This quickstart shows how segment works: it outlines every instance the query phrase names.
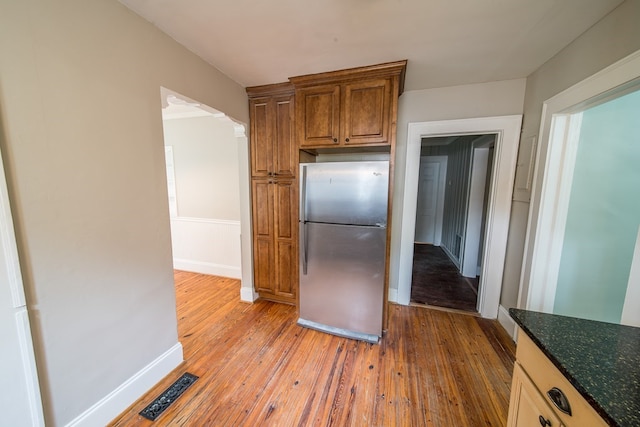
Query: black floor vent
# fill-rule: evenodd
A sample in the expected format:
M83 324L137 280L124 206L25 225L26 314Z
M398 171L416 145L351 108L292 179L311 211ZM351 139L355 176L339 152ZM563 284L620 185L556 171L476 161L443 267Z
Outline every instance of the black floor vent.
M200 377L198 377L189 373L185 373L177 380L143 410L138 414L152 421L153 421L167 408L190 386Z

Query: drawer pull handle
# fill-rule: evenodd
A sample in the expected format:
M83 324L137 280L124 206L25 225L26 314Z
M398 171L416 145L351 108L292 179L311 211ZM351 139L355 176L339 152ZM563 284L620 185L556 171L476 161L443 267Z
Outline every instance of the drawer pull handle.
M547 395L553 403L559 410L568 415L571 416L572 414L571 408L567 398L563 392L557 387L554 387L548 391Z
M541 414L539 417L539 421L542 427L551 426L551 422L543 417Z

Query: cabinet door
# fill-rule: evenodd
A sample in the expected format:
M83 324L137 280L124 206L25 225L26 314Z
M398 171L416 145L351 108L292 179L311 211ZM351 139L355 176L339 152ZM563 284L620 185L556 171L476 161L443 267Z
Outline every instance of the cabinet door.
M389 120L391 100L391 81L387 79L378 79L344 85L344 103L342 127L342 144L348 145L369 144L389 144Z
M294 96L290 95L274 98L274 110L273 114L274 118L274 138L272 147L273 153L273 167L271 171L277 176L282 177L295 177L295 139L294 134L295 130L294 125Z
M257 292L265 291L273 294L274 288L273 284L275 279L274 264L274 245L273 208L274 204L273 189L273 185L267 180L252 180L252 201L253 209L252 213L253 225L253 242L254 246L253 250L254 260L254 287Z
M555 414L546 403L543 397L521 367L519 363L515 362L507 427L562 427L563 425Z
M297 204L296 200L297 189L296 182L292 180L279 181L274 184L275 194L274 202L275 208L275 241L276 275L274 287L274 291L276 295L283 298L290 299L290 302L295 302L296 290L298 286L297 269L298 262L297 259Z
M339 123L340 117L340 85L326 85L309 88L304 88L296 90L296 118L298 137L301 146L330 146L339 144L339 137L340 127Z
M273 168L273 152L272 148L273 132L273 101L270 97L250 99L250 112L251 132L250 136L251 164L251 173L252 177L267 177Z

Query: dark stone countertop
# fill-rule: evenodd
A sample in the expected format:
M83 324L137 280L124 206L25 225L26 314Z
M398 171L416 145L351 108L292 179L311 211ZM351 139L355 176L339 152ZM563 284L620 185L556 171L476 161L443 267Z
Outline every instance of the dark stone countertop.
M508 313L524 331L609 425L623 427L640 426L640 328L511 308Z

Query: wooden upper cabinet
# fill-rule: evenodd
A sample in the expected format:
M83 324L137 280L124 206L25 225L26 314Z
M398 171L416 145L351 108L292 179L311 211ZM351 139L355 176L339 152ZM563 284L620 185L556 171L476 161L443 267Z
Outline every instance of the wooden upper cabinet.
M406 61L325 73L290 78L296 88L296 116L297 142L301 148L310 148L390 145L395 138L394 132L397 113L397 99L402 90L406 65Z
M295 176L296 158L296 152L294 118L294 98L293 87L289 84L272 85L248 88L251 123L250 127L251 137L251 169L252 177L267 177L271 176L290 177Z
M334 85L316 87L300 89L296 94L299 103L297 111L296 121L298 128L298 136L301 146L335 145L339 145L340 127L340 86Z
M271 98L250 99L251 131L251 154L252 176L267 176L271 169L273 162L272 131L270 112L271 108Z
M344 85L344 101L342 127L341 134L345 144L389 144L389 129L391 97L391 79L378 79L364 82Z
M273 144L274 151L273 156L273 171L276 176L282 176L293 177L296 173L296 163L295 152L296 148L295 139L294 112L294 95L293 94L274 98L275 118L274 122L275 126L275 136Z

